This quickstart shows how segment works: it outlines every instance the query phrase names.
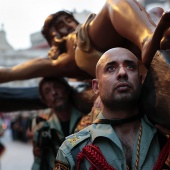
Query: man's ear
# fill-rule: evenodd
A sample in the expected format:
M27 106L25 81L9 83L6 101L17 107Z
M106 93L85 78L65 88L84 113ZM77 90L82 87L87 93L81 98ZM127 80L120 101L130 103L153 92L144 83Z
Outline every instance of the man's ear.
M99 88L98 79L93 79L92 82L92 87L95 94L99 94Z

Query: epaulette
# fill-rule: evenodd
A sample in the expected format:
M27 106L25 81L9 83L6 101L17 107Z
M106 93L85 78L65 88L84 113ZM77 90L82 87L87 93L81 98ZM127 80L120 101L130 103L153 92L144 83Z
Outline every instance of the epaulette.
M62 145L61 148L64 152L65 149L66 152L70 151L77 145L87 139L91 137L88 127L78 132L67 137L66 138L66 139Z

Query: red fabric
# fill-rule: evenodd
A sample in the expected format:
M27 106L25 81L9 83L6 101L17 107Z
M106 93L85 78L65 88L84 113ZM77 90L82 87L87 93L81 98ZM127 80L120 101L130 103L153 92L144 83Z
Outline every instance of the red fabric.
M76 170L80 170L80 164L83 160L85 158L90 162L92 166L91 166L89 170L115 170L117 169L115 169L108 164L105 158L99 148L99 147L92 144L88 145L87 145L81 150L83 151L79 153L77 157L77 162L78 162Z
M154 170L162 170L163 166L165 163L166 159L167 159L170 152L170 139L167 139L167 141L165 145L161 151L159 155L158 159L153 169Z

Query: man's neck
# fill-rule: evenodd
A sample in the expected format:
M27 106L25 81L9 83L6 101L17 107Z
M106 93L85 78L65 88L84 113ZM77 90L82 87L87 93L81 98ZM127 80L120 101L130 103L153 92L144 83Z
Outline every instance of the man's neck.
M137 137L137 133L138 133L141 122L140 120L137 120L132 122L126 123L121 125L113 126L113 128L117 135L122 145L122 147L124 151L124 153L126 157L126 162L129 167L131 167L132 157L133 152L134 148L134 144Z
M106 107L102 107L101 109L103 116L107 119L125 119L138 115L139 113L138 107L128 108L123 108L123 107L119 109L118 108L114 110L112 109L110 109ZM116 125L114 126L113 124L113 127L117 134L124 135L128 135L126 134L130 135L131 133L136 135L137 132L140 125L140 119L139 119L132 121L124 123L125 124Z
M101 109L103 116L107 119L123 119L131 117L135 115L139 114L139 111L137 107L127 108L121 108L117 109L119 108L114 109L110 109L106 107L102 107Z
M112 126L117 135L120 140L121 143L126 157L126 161L129 167L131 167L131 163L132 155L134 147L134 141L135 143L137 133L139 129L141 123L140 119L138 119L133 121L127 122L123 124L118 125L114 125ZM138 114L139 114L139 112L138 107L131 107L121 108L111 109L104 107L103 106L101 110L103 115L106 119L124 119L129 118Z

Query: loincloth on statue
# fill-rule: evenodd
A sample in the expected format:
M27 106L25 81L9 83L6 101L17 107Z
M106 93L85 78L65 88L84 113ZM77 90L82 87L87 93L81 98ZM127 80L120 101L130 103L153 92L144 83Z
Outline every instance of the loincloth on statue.
M99 59L103 53L93 48L90 42L90 40L88 34L88 27L90 23L94 18L96 16L95 14L91 14L87 19L87 20L83 25L79 25L77 29L77 38L76 43L77 45L75 53L75 59L76 63L80 69L84 70L85 71L91 75L95 77L95 72L96 64Z

